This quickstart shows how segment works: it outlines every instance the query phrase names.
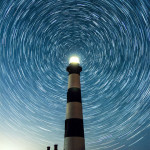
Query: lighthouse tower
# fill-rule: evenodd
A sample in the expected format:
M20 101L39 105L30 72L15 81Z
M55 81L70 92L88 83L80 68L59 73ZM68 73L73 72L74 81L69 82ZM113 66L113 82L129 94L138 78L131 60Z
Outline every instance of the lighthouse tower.
M66 114L65 127L65 131L64 146L64 150L85 150L84 130L83 122L82 105L81 95L80 78L80 72L82 71L82 67L79 64L79 58L77 57L71 57L69 64L69 65L66 70L67 70L69 74L68 80L68 84L67 101Z

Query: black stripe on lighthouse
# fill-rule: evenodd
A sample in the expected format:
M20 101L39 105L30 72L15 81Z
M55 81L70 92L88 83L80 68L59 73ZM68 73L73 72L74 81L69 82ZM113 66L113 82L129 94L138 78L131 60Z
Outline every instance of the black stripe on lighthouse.
M83 121L83 119L72 118L70 119L66 119L65 122L65 137L84 137Z
M81 90L78 88L69 88L67 94L67 103L70 102L80 102L81 104Z
M76 66L74 66L70 64L66 69L69 73L70 74L75 73L80 75L81 70L82 72L82 67L78 65Z

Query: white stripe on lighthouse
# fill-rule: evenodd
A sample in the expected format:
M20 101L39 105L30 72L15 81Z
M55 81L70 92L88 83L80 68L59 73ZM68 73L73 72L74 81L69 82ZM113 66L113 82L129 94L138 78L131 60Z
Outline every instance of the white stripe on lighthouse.
M82 104L78 102L69 102L68 104L67 102L66 115L66 119L75 118L83 119L82 110Z
M70 88L77 87L75 88L80 88L80 75L75 73L73 73L69 75L68 82L68 89Z
M82 137L67 137L65 138L64 149L67 150L85 150L85 145L84 138Z

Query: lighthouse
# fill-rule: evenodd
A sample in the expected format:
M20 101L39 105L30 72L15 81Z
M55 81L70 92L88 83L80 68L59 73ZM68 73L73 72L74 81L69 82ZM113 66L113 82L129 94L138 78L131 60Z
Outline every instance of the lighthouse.
M71 57L69 63L68 67L66 69L68 72L68 85L67 98L66 115L65 126L64 145L64 150L85 150L84 130L83 120L82 105L81 93L80 78L80 72L82 71L82 67L80 66L79 59L78 57Z

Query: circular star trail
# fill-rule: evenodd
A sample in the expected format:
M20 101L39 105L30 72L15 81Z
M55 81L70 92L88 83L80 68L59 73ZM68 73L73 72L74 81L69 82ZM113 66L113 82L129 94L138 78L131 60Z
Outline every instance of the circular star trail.
M66 98L68 79L68 74L66 71L70 56L77 55L80 59L82 68L81 77L82 99L84 122L85 138L86 150L127 150L131 149L142 150L147 150L150 146L148 142L150 130L150 4L148 0L129 1L119 0L45 0L26 0L6 1L2 0L0 3L0 131L5 139L13 139L17 144L17 139L21 139L30 143L31 145L29 149L33 149L33 142L39 147L35 150L47 149L44 147L58 143L59 149L63 149L66 102Z

